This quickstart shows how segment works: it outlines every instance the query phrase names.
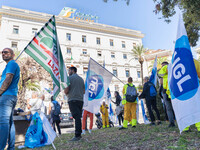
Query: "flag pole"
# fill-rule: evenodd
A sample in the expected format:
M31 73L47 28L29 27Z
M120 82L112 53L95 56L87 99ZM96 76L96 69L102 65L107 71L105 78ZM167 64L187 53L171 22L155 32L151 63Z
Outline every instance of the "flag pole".
M90 57L90 59L91 59L97 64L103 68L111 74L116 78L122 83L125 84L125 83L112 73L104 67L101 65L96 61Z
M15 60L16 62L18 59L22 54L25 50L25 49L22 51L21 52L17 57Z

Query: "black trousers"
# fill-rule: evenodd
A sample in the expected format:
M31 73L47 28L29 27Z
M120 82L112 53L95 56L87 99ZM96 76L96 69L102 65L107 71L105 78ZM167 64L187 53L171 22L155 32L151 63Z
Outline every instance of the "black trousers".
M121 125L121 121L123 124L123 116L122 115L123 113L122 112L116 117L118 117L119 125Z
M70 111L72 115L72 116L75 120L75 137L77 137L81 136L82 130L82 124L81 120L82 114L83 103L82 101L78 101L74 100L75 101L70 101L68 102Z
M156 113L158 120L160 120L160 114L156 105L156 98L152 99L150 99L146 100L146 103L149 114L151 121L152 122L156 121L155 120L154 113L153 115L152 108L153 108Z
M54 122L52 123L54 131L56 132L55 124L57 127L57 129L60 135L61 135L60 125L58 124L60 124L60 120L54 120L56 121L52 121Z

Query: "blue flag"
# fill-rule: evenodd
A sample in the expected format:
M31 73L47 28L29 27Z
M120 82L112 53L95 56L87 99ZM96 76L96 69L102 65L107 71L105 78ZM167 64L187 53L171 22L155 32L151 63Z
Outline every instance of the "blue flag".
M152 73L149 80L151 82L156 86L157 84L157 56L156 56L152 70Z
M200 91L198 78L197 73L194 62L188 38L182 17L180 17L179 20L177 36L174 53L173 53L171 62L168 68L168 83L174 110L178 125L180 132L182 132L186 127L195 123L200 122Z

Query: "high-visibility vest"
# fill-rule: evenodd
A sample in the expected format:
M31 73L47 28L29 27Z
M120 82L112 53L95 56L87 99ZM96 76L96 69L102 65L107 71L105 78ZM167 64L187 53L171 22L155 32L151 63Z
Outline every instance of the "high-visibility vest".
M128 86L127 84L125 84L123 88L123 92L122 90L123 96L123 100L126 100L126 94ZM133 86L133 84L131 83L127 83L129 84L129 86ZM133 103L137 103L137 99L136 101ZM136 88L136 90L137 90L137 89Z
M163 78L163 87L164 89L168 89L168 65L164 65L166 66L163 66L160 70L158 74L159 74L159 76Z

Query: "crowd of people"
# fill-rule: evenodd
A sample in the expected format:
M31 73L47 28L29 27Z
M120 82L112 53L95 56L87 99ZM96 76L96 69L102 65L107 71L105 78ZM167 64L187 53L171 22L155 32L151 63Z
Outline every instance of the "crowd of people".
M2 74L0 82L0 111L1 109L0 118L0 133L1 137L0 144L0 150L3 150L8 143L8 149L11 150L15 148L15 129L13 119L13 111L17 102L18 84L20 76L20 69L17 63L13 60L15 55L12 49L8 48L4 48L2 52L2 58L7 64ZM143 89L140 95L138 94L137 89L133 83L133 80L130 76L128 79L128 83L124 85L122 93L122 99L118 91L115 91L114 95L116 100L112 102L117 106L115 111L119 122L119 130L123 130L128 128L128 123L133 127L131 128L136 128L137 124L136 112L137 102L137 98L146 100L146 104L149 115L151 121L150 125L160 125L161 123L160 114L157 107L157 99L156 101L157 93L156 87L147 76L144 78L144 82ZM83 109L83 97L85 93L85 86L84 81L77 73L77 67L70 67L68 71L70 84L67 88L65 88L64 92L68 97L68 102L70 111L75 121L75 136L69 141L79 141L82 137L81 135L85 134L86 124L86 119L89 115L90 120L89 133L93 132L92 131L93 123L93 113ZM168 63L163 61L162 66L158 73L160 81L160 88L159 92L164 101L164 107L166 111L166 117L169 121L169 127L175 127L175 117L170 97L170 94L168 84ZM42 113L46 113L47 110L45 109L44 102L45 97L44 94L40 94L37 92L32 92L32 98L27 100L27 108L33 115L35 112ZM48 112L50 115L50 121L54 130L56 131L56 125L59 134L61 134L60 125L59 127L60 119L59 115L61 112L62 104L63 103L59 104L52 95ZM109 122L108 104L104 101L100 107L100 110L102 118L103 128L107 128L110 127ZM197 130L200 131L200 123L196 123ZM154 110L157 118L157 123L156 120L152 110ZM190 127L188 127L183 131L188 131ZM196 68L200 65L195 64ZM199 72L197 69L197 73Z

